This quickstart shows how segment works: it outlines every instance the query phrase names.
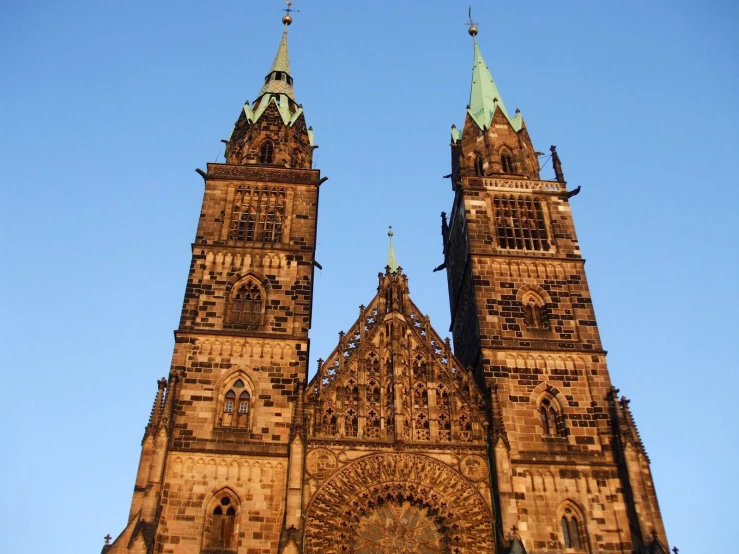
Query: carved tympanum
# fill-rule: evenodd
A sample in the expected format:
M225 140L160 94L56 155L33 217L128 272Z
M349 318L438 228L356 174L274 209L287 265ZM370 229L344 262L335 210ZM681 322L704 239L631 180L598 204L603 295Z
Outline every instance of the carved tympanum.
M352 552L359 554L439 554L445 551L445 536L439 527L434 517L428 514L428 509L419 506L406 502L389 502L379 505L360 522L357 528L352 545Z
M306 510L305 554L373 553L390 552L400 554L444 552L457 554L489 553L494 551L492 536L492 516L480 493L461 475L449 466L426 456L396 453L385 453L363 457L348 465L329 478L311 500Z

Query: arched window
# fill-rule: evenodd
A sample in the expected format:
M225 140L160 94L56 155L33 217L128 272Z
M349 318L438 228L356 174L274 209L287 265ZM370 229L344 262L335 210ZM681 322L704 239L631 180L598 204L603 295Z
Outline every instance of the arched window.
M248 427L251 407L251 394L247 389L243 379L237 379L228 389L223 398L223 412L220 424L225 427L239 427L243 428Z
M543 435L551 437L563 436L563 426L559 411L554 401L548 397L544 397L541 401L538 409Z
M235 192L234 203L232 211L229 236L230 240L251 242L258 241L274 243L282 241L283 224L285 215L285 190L281 189L265 187L260 188L239 187Z
M252 278L247 280L235 286L231 296L229 307L226 319L227 323L238 325L255 326L261 325L264 307L264 294L260 286Z
M210 530L207 542L208 548L229 549L235 549L235 542L234 538L235 532L236 509L235 504L229 496L223 496L211 513Z
M272 164L274 159L274 146L271 140L267 139L261 144L260 149L260 153L259 160L261 164Z
M482 155L477 151L474 156L474 170L476 176L484 176L484 164Z
M236 396L233 390L231 390L226 393L225 397L224 406L224 413L232 414L234 410L235 398Z
M541 329L548 328L549 326L546 309L543 300L533 293L528 293L523 300L525 325L530 328Z
M500 155L502 171L504 173L515 173L515 169L512 156L510 152L506 150L502 150Z
M566 507L563 512L560 522L562 530L565 549L582 550L584 547L583 535L581 533L580 522L576 513L571 507Z

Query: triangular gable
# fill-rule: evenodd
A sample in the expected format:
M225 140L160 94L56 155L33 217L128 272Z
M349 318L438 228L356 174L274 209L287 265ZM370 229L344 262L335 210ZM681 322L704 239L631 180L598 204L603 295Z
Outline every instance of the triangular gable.
M308 387L306 403L311 419L308 432L314 437L431 443L484 443L482 431L482 396L471 375L453 355L449 341L441 338L424 315L409 297L407 279L402 273L388 270L380 279L378 292L346 334L341 334L339 344L320 368Z

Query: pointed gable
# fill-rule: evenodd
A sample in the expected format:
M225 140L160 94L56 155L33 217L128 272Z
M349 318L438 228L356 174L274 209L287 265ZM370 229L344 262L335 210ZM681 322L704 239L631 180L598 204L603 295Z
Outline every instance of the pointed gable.
M443 340L431 326L429 320L410 299L407 278L399 267L395 273L388 268L385 274L379 274L378 292L367 307L360 306L360 316L347 333L340 333L338 345L325 362L319 360L319 371L308 387L306 404L309 417L308 436L336 440L353 439L434 444L466 443L484 444L482 396L472 377L452 354L449 339Z

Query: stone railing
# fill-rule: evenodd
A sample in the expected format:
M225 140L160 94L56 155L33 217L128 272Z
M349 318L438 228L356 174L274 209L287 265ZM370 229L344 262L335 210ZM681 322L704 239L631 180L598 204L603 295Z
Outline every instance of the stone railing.
M208 178L221 179L232 179L265 182L295 183L302 184L319 184L320 176L320 170L302 169L288 169L276 167L269 167L259 166L219 164L209 163L207 174Z
M556 192L566 192L566 184L555 181L541 181L522 179L477 178L473 177L466 180L469 186L476 187L484 187L485 189L496 190L529 191Z

